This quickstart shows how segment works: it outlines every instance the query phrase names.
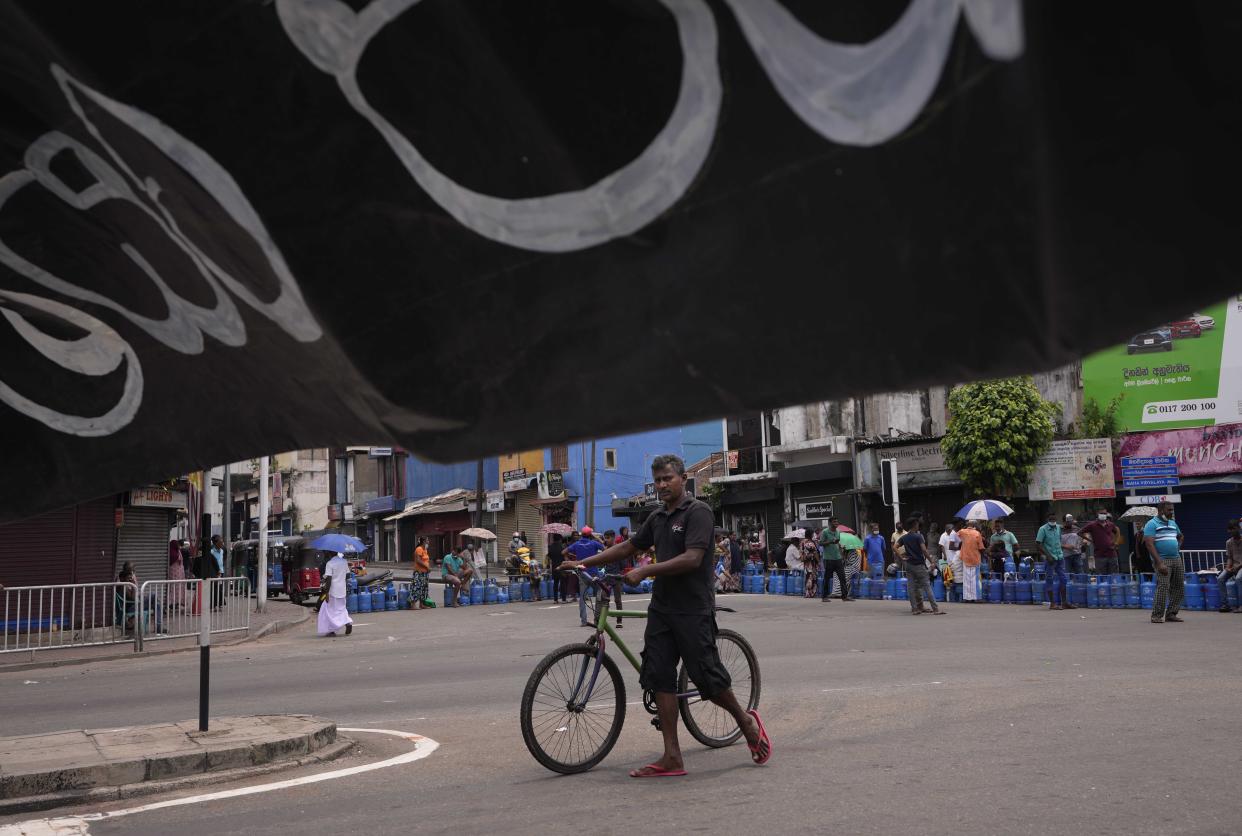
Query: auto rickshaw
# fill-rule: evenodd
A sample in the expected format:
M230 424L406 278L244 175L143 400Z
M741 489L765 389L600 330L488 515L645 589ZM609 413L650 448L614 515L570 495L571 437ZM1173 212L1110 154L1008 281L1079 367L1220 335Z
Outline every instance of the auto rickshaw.
M282 538L269 537L268 542L267 577L267 596L270 598L286 592L284 580L287 548ZM257 538L235 541L232 546L231 553L237 572L243 571L250 582L252 590L257 588L258 554L259 542Z
M323 564L321 552L310 548L306 545L311 540L303 536L295 536L283 538L287 550L284 565L285 590L294 604L301 604L308 599L317 599L320 592Z

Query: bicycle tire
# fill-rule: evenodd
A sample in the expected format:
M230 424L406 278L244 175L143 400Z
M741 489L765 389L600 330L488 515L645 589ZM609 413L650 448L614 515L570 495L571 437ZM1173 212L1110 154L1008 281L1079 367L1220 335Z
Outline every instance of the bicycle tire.
M525 744L536 760L549 770L563 774L574 774L588 771L599 763L614 747L623 726L626 708L624 683L616 663L607 655L603 656L602 670L612 682L613 698L602 692L603 677L598 678L591 704L601 703L600 711L612 702L612 718L606 730L600 725L603 721L602 715L594 720L580 719L591 712L573 712L557 701L569 699L565 688L573 689L568 679L579 669L576 661L565 668L562 663L571 658L594 659L595 649L583 643L564 645L551 652L538 663L528 679L521 700L520 723ZM595 748L583 749L583 741ZM564 738L552 738L558 734L565 734ZM541 689L546 679L547 689Z
M735 631L720 629L716 639L722 662L731 674L735 696L746 711L758 707L761 691L761 678L756 654L747 640ZM679 702L679 711L689 733L699 742L707 747L718 748L734 744L742 735L742 731L728 712L711 702L697 698L681 698ZM749 694L739 694L739 680L745 682L746 678L739 675L739 662L745 662L749 679ZM683 664L678 681L679 694L690 690L690 682L687 670Z

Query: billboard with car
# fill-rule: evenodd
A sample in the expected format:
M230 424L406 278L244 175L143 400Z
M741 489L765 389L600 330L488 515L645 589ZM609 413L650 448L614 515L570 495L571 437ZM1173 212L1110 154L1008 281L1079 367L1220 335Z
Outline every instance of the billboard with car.
M1174 317L1154 327L1138 331L1124 344L1093 354L1083 361L1084 399L1094 399L1103 408L1120 395L1117 419L1124 432L1212 425L1242 421L1242 294L1237 294L1222 303Z

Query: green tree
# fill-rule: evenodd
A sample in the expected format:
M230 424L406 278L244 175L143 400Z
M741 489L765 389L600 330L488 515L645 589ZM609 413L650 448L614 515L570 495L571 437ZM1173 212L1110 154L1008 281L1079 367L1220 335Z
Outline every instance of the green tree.
M1037 460L1048 448L1054 436L1056 419L1060 414L1060 408L1042 397L1029 376L966 384L954 390L949 397L950 416L942 446L946 463L959 474L970 489L980 494L999 496L1012 495L1016 487L1026 482Z
M1120 429L1117 418L1117 412L1121 402L1124 397L1124 393L1120 393L1111 400L1104 408L1093 398L1088 398L1083 405L1082 417L1077 426L1076 438L1112 438L1119 435Z

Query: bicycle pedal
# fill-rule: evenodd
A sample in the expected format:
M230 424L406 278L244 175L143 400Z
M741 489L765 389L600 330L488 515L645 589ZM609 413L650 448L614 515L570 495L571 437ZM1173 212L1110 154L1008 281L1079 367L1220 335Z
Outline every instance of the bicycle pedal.
M661 731L662 729L660 721L658 717L653 717L650 722L657 731Z

